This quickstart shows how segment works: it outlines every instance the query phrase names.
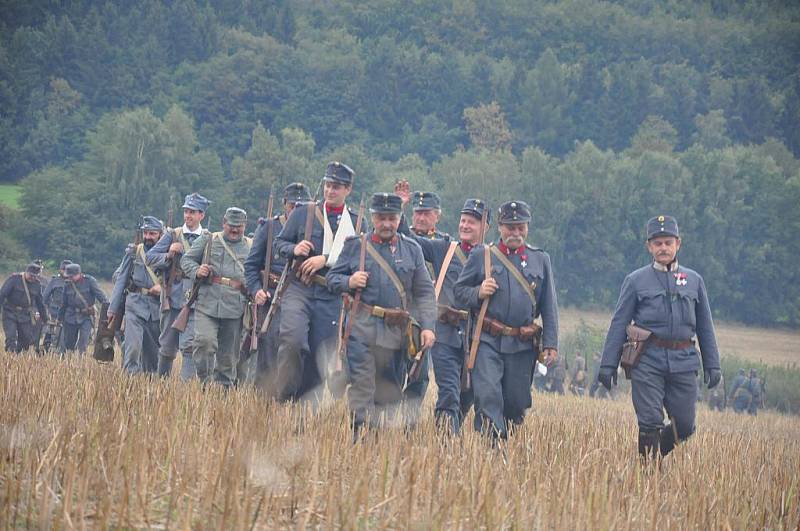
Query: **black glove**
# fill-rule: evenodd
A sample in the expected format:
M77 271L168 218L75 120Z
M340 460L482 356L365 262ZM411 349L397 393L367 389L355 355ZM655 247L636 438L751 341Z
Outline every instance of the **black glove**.
M613 385L617 385L617 370L613 368L607 367L601 367L598 374L598 379L608 391L612 391L611 390L613 380Z
M722 374L720 369L709 369L704 371L704 380L707 385L708 389L711 389L718 385L721 379Z

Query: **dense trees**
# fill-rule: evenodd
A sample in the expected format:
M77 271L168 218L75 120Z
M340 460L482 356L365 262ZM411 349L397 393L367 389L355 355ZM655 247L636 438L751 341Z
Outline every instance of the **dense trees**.
M680 217L687 239L682 255L706 276L719 313L745 321L800 324L800 293L797 289L797 208L800 183L800 75L800 8L775 1L699 2L469 0L437 2L386 0L317 2L208 0L55 3L38 0L4 3L0 25L0 181L23 182L20 236L31 253L56 260L66 254L100 273L109 273L139 214L162 215L188 191L199 189L213 198L212 223L218 225L222 207L233 202L247 209L253 219L264 209L267 190L298 179L314 186L329 158L340 158L355 168L357 193L390 187L395 178L408 177L415 186L440 190L446 205L445 225L454 230L455 212L465 195L483 195L495 203L512 195L524 197L535 207L533 239L554 255L562 299L575 304L613 304L623 272L646 258L641 239L644 220L655 212L671 212Z

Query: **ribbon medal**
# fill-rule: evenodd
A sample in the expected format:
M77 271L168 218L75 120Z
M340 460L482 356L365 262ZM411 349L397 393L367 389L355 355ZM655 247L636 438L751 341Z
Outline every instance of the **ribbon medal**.
M676 278L676 285L679 286L686 286L688 282L687 278L688 276L686 273L682 272L677 272L679 273L674 273L674 277Z

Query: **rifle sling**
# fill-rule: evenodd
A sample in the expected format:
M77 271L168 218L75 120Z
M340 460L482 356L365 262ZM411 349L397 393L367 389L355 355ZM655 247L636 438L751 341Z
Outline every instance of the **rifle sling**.
M534 310L535 311L537 305L534 291L531 285L528 283L519 270L497 247L492 246L491 251L509 271L522 287L525 292L531 300Z
M71 282L72 287L78 297L84 306L84 310L88 312L90 306L87 301L86 299L77 288L75 282Z
M146 259L144 251L144 244L140 243L137 247L136 251L138 256L142 261L144 267L154 286L160 284L160 282L154 271L147 265ZM131 267L135 267L133 263Z
M365 238L367 251L373 259L386 274L390 279L399 293L401 300L401 305L405 311L407 306L406 298L406 294L401 282L394 271L374 247L371 242L367 241Z
M446 274L453 257L458 246L458 242L452 241L449 246L437 278L435 288L435 299L438 304L439 298Z
M222 232L217 232L212 235L212 239L216 238L221 244L226 253L232 258L237 266L244 272L244 267L240 259L236 256L232 250L225 241L224 237ZM249 249L249 238L243 237L246 244L248 244Z

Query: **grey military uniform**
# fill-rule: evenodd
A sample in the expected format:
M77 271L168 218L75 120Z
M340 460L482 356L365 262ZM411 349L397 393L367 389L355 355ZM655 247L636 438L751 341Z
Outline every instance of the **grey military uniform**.
M9 352L20 352L34 345L35 339L35 312L40 313L40 319L46 319L47 313L42 298L42 290L40 282L36 280L29 281L24 278L24 273L14 273L5 281L0 289L0 308L2 308L3 316L2 322L5 336L5 350Z
M68 279L63 293L63 298L59 314L59 320L63 325L63 341L59 348L62 352L74 349L83 354L88 346L94 324L95 311L94 306L97 301L103 304L108 303L108 299L99 286L95 278L90 275L81 274L81 278L74 282Z
M407 357L403 349L406 340L404 325L390 325L383 319L367 312L351 310L348 316L353 322L347 349L347 371L351 387L348 393L348 399L355 426L375 422L380 412L391 408L403 399L402 387L407 369ZM361 295L361 304L391 309L404 309L416 317L422 329L434 330L436 321L434 290L420 247L410 238L400 235L392 242L379 242L365 236L365 245L371 245L396 274L402 285L407 300L403 299L389 276L369 253L366 254L365 269L369 274L369 280ZM359 270L361 238L352 237L347 240L336 264L327 275L329 289L336 294L349 293L348 281L351 275Z
M179 264L185 252L190 249L192 244L204 231L199 226L196 232L187 232L185 227L168 230L146 254L148 265L165 277L165 283L171 283L170 293L163 289L161 295L162 300L167 298L168 310L162 312L160 326L158 371L160 375L165 376L171 372L173 362L179 349L182 356L181 379L185 381L196 376L196 369L192 355L192 341L194 333L194 310L190 311L188 323L183 332L173 329L172 325L185 304L193 283L191 279L185 276ZM185 251L173 257L169 256L169 247L176 242L181 242ZM173 261L177 262L174 277L169 279Z
M494 336L483 326L472 376L476 413L476 429L503 438L508 434L508 423L521 424L532 401L530 389L537 355L532 341L524 341L517 336L503 335ZM558 349L558 305L549 254L539 249L527 245L506 256L533 288L535 305L515 277L493 252L491 256L492 275L499 287L489 300L486 316L513 328L531 325L537 316L542 318L542 347ZM474 248L454 288L457 302L471 309L476 318L482 302L478 296L479 288L484 279L484 245Z
M109 311L118 316L121 312L124 298L124 312L125 332L123 346L123 368L131 374L155 372L157 368L160 330L160 308L158 296L148 294L148 290L157 284L154 272L146 266L145 253L150 249L144 243L129 246L118 268L118 272L112 293Z
M688 342L696 336L699 341L699 353L693 342L685 348L667 348L650 341L638 364L631 372L632 398L640 430L640 439L659 436L661 452L665 455L674 447L676 432L678 440L686 440L695 430L695 414L697 387L695 377L702 364L706 371L720 368L719 357L712 318L704 282L699 274L674 262L670 271L657 262L638 269L625 278L604 346L601 365L602 369L617 371L623 344L626 340L626 326L632 322L652 332L657 340L673 342ZM674 422L674 429L664 429L663 407Z
M226 240L222 232L206 233L199 237L181 259L181 266L185 275L194 282L197 270L202 263L206 242L211 238L208 264L213 268L213 280L200 284L195 311L195 330L193 344L193 354L198 376L204 382L210 379L212 367L215 381L227 387L234 385L237 379L242 320L247 301L244 286L244 261L249 253L250 240L243 237L236 241Z

